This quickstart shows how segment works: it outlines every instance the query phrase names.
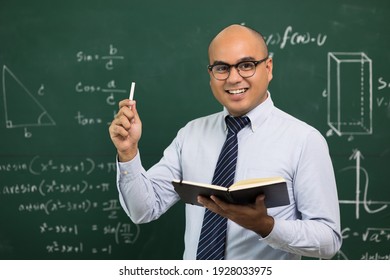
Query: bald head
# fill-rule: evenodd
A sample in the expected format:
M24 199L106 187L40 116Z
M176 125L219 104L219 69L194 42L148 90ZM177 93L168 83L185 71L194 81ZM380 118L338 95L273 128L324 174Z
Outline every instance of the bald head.
M215 47L219 47L223 46L224 42L244 41L249 44L256 44L260 51L266 56L268 56L268 49L265 41L262 35L258 32L248 27L242 25L234 24L227 27L217 34L211 42L209 46L209 58L212 51L213 52Z
M272 58L268 58L268 52L266 44L261 34L247 27L239 25L231 25L221 31L211 42L209 48L209 65L210 85L215 98L223 105L232 116L243 116L267 99L268 95L268 86L273 77L272 72L273 67ZM224 69L227 69L227 75L220 76L220 71L226 73ZM219 66L225 66L226 68Z

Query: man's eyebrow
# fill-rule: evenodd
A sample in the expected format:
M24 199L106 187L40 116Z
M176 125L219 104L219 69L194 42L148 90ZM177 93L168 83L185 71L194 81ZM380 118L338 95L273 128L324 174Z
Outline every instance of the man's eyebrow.
M237 63L247 61L253 61L257 60L253 57L249 56L248 57L244 57L238 60Z
M253 57L249 56L241 58L236 62L238 63L246 61L253 61L257 60ZM212 65L228 65L230 64L224 61L217 60L215 61L214 61Z
M218 61L215 61L211 64L214 65L229 65L229 64L223 61L222 61L216 60Z

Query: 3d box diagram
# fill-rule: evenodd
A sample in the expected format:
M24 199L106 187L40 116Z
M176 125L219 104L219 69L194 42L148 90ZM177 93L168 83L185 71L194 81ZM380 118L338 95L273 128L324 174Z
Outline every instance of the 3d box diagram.
M364 52L330 52L328 55L328 84L327 88L328 96L328 124L335 133L340 136L345 135L365 135L372 134L372 62Z

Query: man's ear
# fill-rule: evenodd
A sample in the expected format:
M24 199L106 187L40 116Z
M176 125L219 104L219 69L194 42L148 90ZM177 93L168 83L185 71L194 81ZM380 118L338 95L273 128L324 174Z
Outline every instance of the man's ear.
M268 74L268 79L269 83L271 81L273 77L273 72L272 74L273 68L273 63L272 58L269 58L266 62L266 67Z

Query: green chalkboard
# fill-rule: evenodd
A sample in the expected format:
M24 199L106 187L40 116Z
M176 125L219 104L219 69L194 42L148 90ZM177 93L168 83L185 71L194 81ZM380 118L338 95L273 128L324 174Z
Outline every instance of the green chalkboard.
M118 101L128 97L131 81L137 82L135 94L144 129L140 146L143 164L147 168L157 162L179 128L191 119L221 110L221 105L215 101L209 88L207 49L209 41L222 28L233 23L244 24L263 32L274 60L274 76L270 89L275 105L316 127L327 139L335 170L338 186L344 243L335 259L390 259L390 186L386 176L390 170L390 63L389 2L376 0L284 1L227 0L203 1L97 0L93 1L1 0L0 5L0 65L1 69L0 106L0 259L180 259L183 252L184 204L178 203L157 221L144 225L134 225L120 208L115 181L115 150L108 136L108 126L116 112Z

